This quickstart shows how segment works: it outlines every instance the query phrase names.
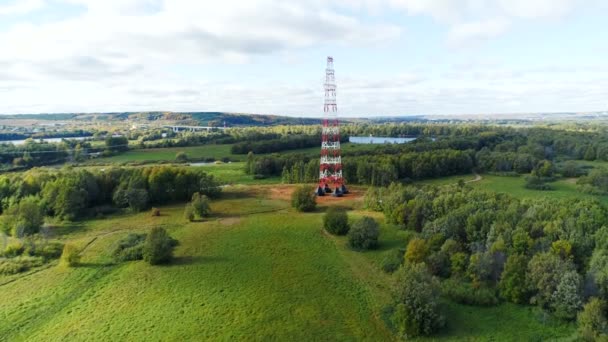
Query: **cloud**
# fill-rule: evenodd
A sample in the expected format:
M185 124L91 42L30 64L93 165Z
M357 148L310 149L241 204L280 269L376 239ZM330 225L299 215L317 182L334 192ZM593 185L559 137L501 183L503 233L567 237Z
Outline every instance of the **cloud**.
M21 15L29 13L42 8L46 5L44 0L15 0L12 2L4 5L0 5L0 16L15 15Z
M595 5L597 1L591 0L584 2L580 0L438 0L390 0L389 2L393 7L404 10L411 15L428 15L448 27L448 44L453 47L467 46L498 37L507 32L509 28L522 20L556 20L568 16L578 5Z

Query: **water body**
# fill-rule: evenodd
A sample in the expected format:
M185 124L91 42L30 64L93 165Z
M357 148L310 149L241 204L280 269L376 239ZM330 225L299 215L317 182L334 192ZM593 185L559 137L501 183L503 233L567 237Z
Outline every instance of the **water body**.
M35 142L40 142L40 140L50 143L56 143L61 142L62 139L73 140L84 140L92 137L85 137L79 136L81 137L74 137L54 138L34 139ZM22 140L14 140L0 141L0 144L7 144L11 143L15 145L20 145L24 144L26 140L24 139Z
M408 143L412 141L416 140L416 138L406 138L384 137L378 137L374 136L366 137L358 136L360 137L355 137L352 136L348 138L350 143L359 144L399 144Z

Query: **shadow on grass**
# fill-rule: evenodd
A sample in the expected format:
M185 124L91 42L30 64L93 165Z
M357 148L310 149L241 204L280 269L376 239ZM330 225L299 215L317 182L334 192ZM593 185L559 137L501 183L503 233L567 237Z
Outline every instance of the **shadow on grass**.
M195 264L214 263L227 262L230 260L224 257L210 256L181 256L179 257L174 257L170 263L161 265L162 266L166 266L168 267L182 265L191 265Z

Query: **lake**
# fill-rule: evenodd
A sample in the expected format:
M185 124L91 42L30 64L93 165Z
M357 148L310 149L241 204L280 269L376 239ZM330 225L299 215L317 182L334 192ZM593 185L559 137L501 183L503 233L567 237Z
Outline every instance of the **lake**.
M84 140L92 137L67 137L63 138L52 138L34 139L35 142L40 142L38 141L43 140L44 142L53 143L61 142L62 139L75 140ZM7 144L11 143L15 145L20 145L24 144L26 140L24 139L22 140L12 140L0 141L0 144Z
M374 137L376 136L364 137L360 136L358 137L354 137L350 136L349 139L349 143L360 144L399 144L408 143L415 140L417 139L412 137L408 138L383 137Z

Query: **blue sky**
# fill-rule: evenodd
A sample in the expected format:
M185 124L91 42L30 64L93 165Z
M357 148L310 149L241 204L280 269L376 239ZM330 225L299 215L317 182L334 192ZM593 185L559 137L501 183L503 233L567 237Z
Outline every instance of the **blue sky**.
M0 0L0 113L81 112L162 110L171 111L220 111L308 116L322 116L323 82L326 55L335 57L339 110L343 116L430 115L603 111L608 109L608 46L606 42L608 5L596 0L301 0L297 1L257 0L190 1L181 0Z

